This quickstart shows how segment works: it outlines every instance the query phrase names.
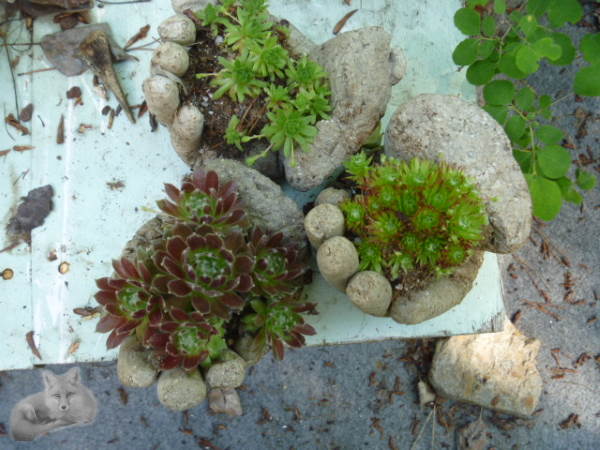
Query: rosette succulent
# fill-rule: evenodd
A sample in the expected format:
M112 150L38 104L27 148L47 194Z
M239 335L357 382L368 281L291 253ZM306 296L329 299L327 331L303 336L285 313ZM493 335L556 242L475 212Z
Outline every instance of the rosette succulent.
M292 347L302 347L305 343L304 335L312 335L316 333L313 327L305 323L300 313L313 310L315 305L307 303L298 303L297 298L289 297L278 301L268 302L260 300L252 300L250 304L254 312L245 316L242 320L247 331L255 332L254 346L259 349L271 344L276 357L281 360L284 356L284 342Z
M464 262L485 236L488 223L484 204L475 187L461 171L446 164L417 159L406 162L382 156L379 164L372 164L372 159L362 152L351 158L346 164L346 169L357 186L357 194L351 199L341 204L348 230L355 234L361 269L382 272L391 280L396 280L404 274L417 271L426 276L448 274L457 266Z
M135 332L143 345L154 350L156 361L163 370L178 367L191 370L198 366L209 367L228 346L225 336L235 336L249 331L259 336L275 336L270 330L261 331L269 322L255 322L252 329L238 327L247 322L246 316L253 314L249 301L271 305L288 298L283 304L290 306L300 293L307 267L295 248L286 244L283 234L268 232L250 225L240 204L234 182L221 184L216 173L198 170L178 188L167 183L164 187L169 199L157 202L160 208L173 219L164 229L162 238L150 248L139 251L133 260L124 258L112 262L116 275L97 279L96 300L105 307L106 314L97 325L97 332L111 332L106 343L109 348L115 348L128 336ZM283 355L282 342L297 346L304 342L302 336L312 330L303 325L297 304L290 311L294 327L276 328L278 338L265 338L264 343L272 344L277 355Z

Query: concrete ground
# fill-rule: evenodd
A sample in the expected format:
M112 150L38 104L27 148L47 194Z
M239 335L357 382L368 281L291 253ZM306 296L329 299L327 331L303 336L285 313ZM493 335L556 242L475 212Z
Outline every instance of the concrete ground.
M289 351L283 362L277 362L269 355L251 370L240 393L245 413L237 419L208 414L206 403L184 414L168 411L158 403L154 389L124 389L120 387L114 363L80 365L84 382L97 396L101 408L93 425L60 431L32 443L15 443L5 435L0 437L0 449L175 449L192 448L221 449L360 449L456 448L458 429L482 416L487 430L482 448L517 449L594 449L600 446L600 268L600 188L587 193L583 208L566 204L558 218L550 224L536 224L527 245L514 255L502 258L506 305L509 316L524 333L542 341L538 367L544 381L544 389L537 413L528 421L514 419L472 406L442 400L436 407L434 421L432 409L418 407L416 383L426 372L433 345L432 341L391 341ZM563 99L555 106L556 124L568 132L567 145L573 144L573 159L582 155L600 159L600 99L579 99L569 92L574 70L545 66L531 83L538 90ZM0 434L7 430L11 407L22 398L42 389L39 370L0 372ZM544 294L555 304L542 311L525 302L545 302ZM568 32L579 37L584 29L572 26ZM586 167L597 173L600 163L595 160ZM53 366L56 373L65 372L70 366ZM567 272L573 281L563 286ZM572 414L578 415L575 421L565 421ZM572 295L564 298L571 284ZM597 20L588 14L589 23Z

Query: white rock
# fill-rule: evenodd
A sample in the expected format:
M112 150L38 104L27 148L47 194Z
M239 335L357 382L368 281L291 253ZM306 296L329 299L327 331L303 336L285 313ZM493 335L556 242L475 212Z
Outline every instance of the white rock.
M248 335L246 335L239 338L236 342L234 348L237 353L243 358L246 364L246 368L252 366L258 363L263 356L269 352L269 348L266 344L263 348L257 348L252 337Z
M154 52L151 61L152 66L156 66L179 77L183 76L189 67L189 58L187 49L177 43L166 41L161 44Z
M346 289L346 293L352 303L364 312L371 315L381 317L386 315L392 299L392 288L390 283L384 276L377 272L373 271L362 271L355 274L348 283Z
M420 380L417 385L418 389L419 399L419 403L421 407L426 406L435 400L436 397L429 384L422 380Z
M529 338L522 334L510 321L506 321L504 332L459 336L455 336L438 343L429 376L432 385L440 395L456 400L469 402L505 413L521 417L529 417L536 409L542 390L542 380L536 366L536 359L541 344L539 340Z
M342 189L338 189L329 187L320 192L315 201L315 205L319 205L325 203L329 203L338 206L343 202L350 199L350 195L348 191Z
M390 55L392 84L396 84L403 79L406 73L407 69L407 62L404 53L401 49L397 48L392 48Z
M215 363L209 368L206 374L205 379L210 388L218 388L227 389L239 387L244 382L246 365L244 359L231 350L222 355L223 361Z
M184 162L191 165L195 159L196 153L199 147L204 124L204 117L202 113L196 106L189 104L185 104L179 108L169 129L171 142L174 149Z
M358 270L359 264L359 260L357 251L353 243L343 236L335 236L325 241L319 248L317 252L317 265L322 276L332 285L343 292L345 292L347 281Z
M157 395L161 404L170 409L177 411L183 411L194 407L200 404L206 397L206 386L198 370L188 373L182 369L179 368L170 370L161 373L157 385Z
M223 413L233 417L242 415L242 408L239 396L235 389L228 389L214 388L209 391L208 395L209 407L212 412L218 414Z
M151 352L143 348L135 336L130 336L120 345L117 366L117 372L119 379L124 386L131 387L148 387L154 383L159 371L152 366L149 359Z
M196 36L196 27L193 21L183 14L176 14L162 22L158 28L159 37L160 36L162 40L174 42L183 46L189 45L195 42Z
M335 236L342 236L344 233L344 216L342 212L336 205L325 203L315 207L309 211L304 220L304 225L307 236L311 244L314 248L318 249L323 242L328 239Z
M179 97L179 92L177 84L174 81L162 76L155 75L143 81L143 90L149 111L154 114L159 122L165 125L170 125L173 121L176 112L180 102Z
M460 168L475 181L484 200L493 231L485 249L499 253L511 253L527 241L531 226L531 200L526 182L520 169L512 154L511 144L503 129L490 115L475 104L467 102L455 96L434 94L424 94L416 97L399 107L393 115L385 132L385 154L406 160L416 157L447 162Z

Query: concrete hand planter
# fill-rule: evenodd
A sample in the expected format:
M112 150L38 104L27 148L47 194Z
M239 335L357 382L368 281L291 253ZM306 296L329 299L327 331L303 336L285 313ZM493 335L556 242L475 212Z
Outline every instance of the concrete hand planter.
M336 171L345 159L358 151L377 125L387 106L392 85L400 81L406 69L401 50L390 48L391 36L380 27L371 27L343 33L318 46L290 24L269 15L265 10L245 11L246 4L238 2L225 11L220 2L203 0L173 0L173 8L178 14L166 19L158 28L163 43L154 53L151 68L152 76L144 81L143 88L149 110L169 130L173 147L182 159L191 166L218 157L245 160L273 179L285 178L296 189L304 191L319 185ZM247 17L257 18L260 30L247 37L241 27L253 20ZM369 67L369 77L364 76L364 67Z
M520 248L530 233L531 203L525 180L512 156L509 140L500 126L483 110L456 97L440 95L421 95L401 106L393 115L385 134L385 150L377 167L364 154L357 154L345 164L358 194L351 199L346 191L328 188L317 198L315 207L305 218L306 233L317 252L317 264L324 278L347 295L358 308L373 316L388 316L402 324L416 324L440 315L461 302L472 286L483 260L483 251L508 253Z
M240 401L235 389L242 384L247 366L256 363L271 347L279 360L284 357L284 344L294 347L304 346L304 335L316 334L299 313L313 310L313 305L304 302L301 295L307 272L301 212L291 199L284 196L276 184L253 169L233 160L212 160L204 167L197 167L179 188L166 183L165 188L168 198L157 202L163 213L145 224L127 245L120 259L113 261L114 274L97 280L98 291L94 297L105 309L105 314L96 327L98 332L108 333L107 348L120 347L117 369L122 384L133 387L148 387L157 380L157 395L162 404L173 410L184 410L196 406L208 396L211 410L232 415L241 415Z

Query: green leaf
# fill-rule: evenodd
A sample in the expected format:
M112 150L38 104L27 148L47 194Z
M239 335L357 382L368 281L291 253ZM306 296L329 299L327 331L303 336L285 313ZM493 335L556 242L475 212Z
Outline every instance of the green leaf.
M506 10L506 0L494 0L494 12L499 15L504 14Z
M492 105L506 105L511 103L514 97L515 89L513 83L507 80L496 80L492 81L484 87L483 92L484 98L486 102Z
M534 15L529 14L524 16L519 20L518 27L525 35L526 37L530 37L533 32L538 28L538 23Z
M518 163L523 173L527 174L532 172L532 151L526 151L515 149L513 151L513 155L515 159Z
M560 45L556 44L551 37L545 37L538 40L533 44L533 50L543 57L546 57L551 60L555 60L559 59L562 53L562 49Z
M547 221L553 220L560 211L562 204L562 196L561 191L557 183L537 175L525 174L525 178L527 182L532 199L533 213L537 218Z
M597 181L596 176L587 171L583 169L578 168L576 171L576 182L579 188L585 190L589 190L595 187Z
M509 138L514 141L519 139L524 134L526 126L525 120L521 116L517 115L512 115L508 120L505 125L505 130Z
M477 6L484 6L490 1L488 0L468 0L467 2L467 6L470 8L474 8Z
M515 96L515 103L517 107L521 110L525 112L529 112L534 110L534 102L536 95L532 88L528 87L523 87L525 88L520 89Z
M583 9L578 0L550 0L548 8L548 17L551 25L556 28L563 26L567 22L574 24L578 22L583 16Z
M560 143L564 137L564 132L558 128L548 125L543 125L537 128L536 133L538 139L548 145L554 145Z
M529 0L527 3L527 11L532 14L538 18L542 16L548 8L549 4L549 0Z
M522 71L517 67L516 60L516 51L512 51L503 54L500 59L499 64L499 68L500 72L512 78L517 79L522 79L527 77L527 74Z
M481 85L486 83L490 81L494 75L496 67L496 63L495 63L486 60L482 61L477 61L470 66L467 71L466 76L467 80L472 84L477 85Z
M515 61L517 66L519 70L528 75L532 74L539 69L539 55L531 47L523 45L518 50L516 53L516 57Z
M583 198L580 193L575 190L572 186L573 184L571 180L565 177L555 180L559 186L564 200L568 201L575 204L579 205L583 202Z
M461 8L455 13L454 18L454 22L456 26L463 34L468 35L479 35L480 31L481 19L479 14L475 11L471 9L467 8Z
M504 126L508 113L508 109L506 106L486 105L482 108L489 114L499 123Z
M538 163L543 174L548 178L560 178L566 176L571 164L571 156L569 151L562 147L555 145L550 145L539 150L536 154Z
M496 23L495 19L491 16L485 16L481 23L481 29L484 35L488 37L493 37L496 33Z
M600 96L600 63L583 68L575 75L574 90L576 94L584 96Z
M499 41L495 39L480 39L479 44L477 48L477 59L487 59L493 53L497 46Z
M592 64L600 63L600 32L595 34L589 34L584 36L580 44L580 49L583 54L585 60Z
M479 43L479 40L474 38L467 38L458 44L453 53L452 56L454 63L460 66L470 65L477 60Z
M576 50L572 43L571 39L567 34L555 32L550 35L554 41L553 42L561 47L561 55L558 59L549 61L555 65L567 65L571 64L574 59L576 54Z

